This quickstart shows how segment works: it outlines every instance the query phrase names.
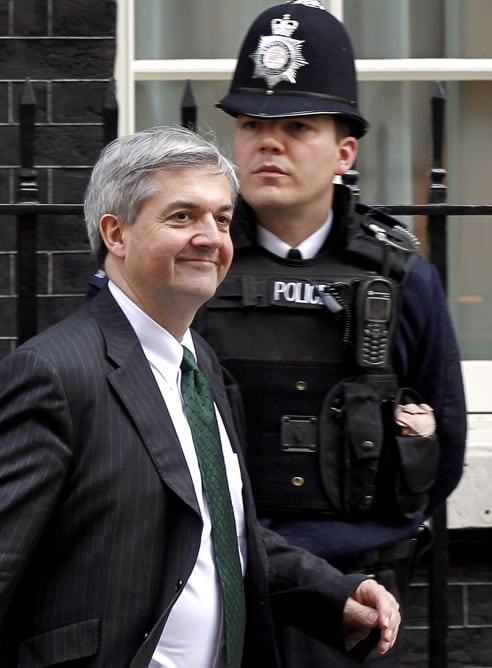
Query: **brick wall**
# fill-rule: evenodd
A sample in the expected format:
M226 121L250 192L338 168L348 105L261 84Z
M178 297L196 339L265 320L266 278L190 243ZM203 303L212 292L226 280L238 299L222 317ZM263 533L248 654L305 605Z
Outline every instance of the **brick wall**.
M102 112L108 81L112 77L115 51L116 0L0 0L0 176L0 202L15 202L17 193L18 139L18 106L25 78L30 77L38 104L36 120L36 148L34 160L38 175L39 201L45 203L81 203L90 170L103 144ZM83 297L87 280L93 268L82 219L77 216L55 217L43 216L38 221L38 321L40 330L71 312ZM0 224L0 356L14 347L16 331L15 299L16 289L15 263L16 223L15 218L2 216Z
M492 668L492 529L468 530L450 531L449 552L448 618L448 668ZM405 608L406 622L402 637L405 650L404 668L438 667L429 665L428 658L429 625L428 614L429 584L428 579L428 563L424 557L411 587Z

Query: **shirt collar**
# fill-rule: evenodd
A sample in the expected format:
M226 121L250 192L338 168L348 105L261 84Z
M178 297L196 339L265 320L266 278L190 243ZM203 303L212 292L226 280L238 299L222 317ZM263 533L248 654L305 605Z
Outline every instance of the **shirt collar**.
M303 259L310 259L316 256L325 243L331 229L333 217L333 213L331 209L326 219L321 227L308 237L296 247L301 253ZM258 244L270 252L280 257L286 257L291 247L277 236L259 224L258 223L257 234Z
M109 290L133 328L147 358L151 364L155 364L162 372L166 379L170 382L174 382L177 372L180 367L183 355L182 346L187 347L196 358L195 350L190 330L187 328L181 343L164 328L151 318L124 293L116 284L109 280L108 284Z

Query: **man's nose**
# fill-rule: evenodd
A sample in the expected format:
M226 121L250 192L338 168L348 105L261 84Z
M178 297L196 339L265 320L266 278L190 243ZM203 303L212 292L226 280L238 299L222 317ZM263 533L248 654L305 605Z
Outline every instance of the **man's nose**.
M193 241L198 244L213 246L219 246L222 242L222 235L215 218L212 214L204 214L201 218L198 225L198 232L194 237Z
M273 126L266 126L263 130L260 136L260 149L263 150L273 151L277 152L282 150L282 145L281 134L278 129Z

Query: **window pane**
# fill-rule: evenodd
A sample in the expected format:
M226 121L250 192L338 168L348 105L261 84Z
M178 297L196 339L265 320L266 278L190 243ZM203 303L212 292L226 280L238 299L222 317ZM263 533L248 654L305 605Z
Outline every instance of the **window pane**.
M369 203L426 203L431 164L430 110L431 82L363 82L359 86L361 108L371 124L371 132L361 141L357 166L360 176L361 199ZM490 57L490 4L488 0L477 0L472 3L459 0L375 0L363 4L357 0L344 0L344 20L352 37L357 58ZM449 302L464 359L492 359L492 267L489 250L492 244L492 217L450 218L448 222L448 287ZM492 102L492 82L445 82L446 100L446 130L445 137L448 201L456 204L491 203L489 176L492 167L488 139L490 132L490 110ZM422 221L415 220L416 233L421 233Z
M160 82L156 81L141 81L136 83L136 130L155 125L181 122L180 107L186 83L179 81ZM234 119L214 106L217 101L226 94L228 83L220 81L192 81L192 88L197 105L197 122L200 132L212 132L223 150L229 151L232 144L232 137L234 126Z
M226 0L135 0L135 47L137 59L213 58L232 58L236 57L239 44L248 26L259 12L275 3L264 0L247 0L231 2Z

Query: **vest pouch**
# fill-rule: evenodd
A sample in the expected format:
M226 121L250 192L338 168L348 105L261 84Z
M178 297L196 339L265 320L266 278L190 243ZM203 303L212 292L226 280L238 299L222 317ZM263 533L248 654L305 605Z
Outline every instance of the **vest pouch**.
M324 400L320 416L319 451L320 472L325 492L338 515L357 519L367 516L373 508L379 464L383 441L383 420L381 410L381 399L376 389L369 384L345 379L337 384Z
M412 518L425 511L428 501L428 493L434 482L438 458L438 441L437 434L429 436L396 436L395 439L400 461L400 470L396 480L396 487L395 491L397 506L404 518Z
M393 422L394 441L397 469L395 480L394 495L395 507L401 518L410 519L424 512L428 502L429 492L435 480L439 454L439 441L436 433L425 435L418 434L412 435L400 435L398 426ZM415 391L402 387L394 405L401 404L418 404L422 403L420 396Z

